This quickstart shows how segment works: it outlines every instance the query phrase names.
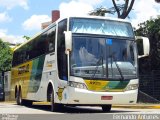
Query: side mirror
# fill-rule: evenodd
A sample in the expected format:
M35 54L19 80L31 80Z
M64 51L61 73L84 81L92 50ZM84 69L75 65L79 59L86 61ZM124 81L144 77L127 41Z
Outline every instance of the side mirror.
M66 53L68 51L72 51L72 32L70 31L64 31L65 37L65 43Z
M140 58L144 57L149 56L150 49L150 45L149 40L147 37L136 36L137 47L138 51L138 58Z

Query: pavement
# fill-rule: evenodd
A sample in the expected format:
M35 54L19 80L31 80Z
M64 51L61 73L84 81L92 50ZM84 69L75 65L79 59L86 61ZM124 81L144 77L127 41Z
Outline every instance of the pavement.
M131 104L133 105L129 104L125 104L117 105L119 104L113 105L111 106L114 108L127 108L131 109L129 108L134 109L160 109L160 104L145 103L138 103L136 104ZM37 105L50 105L50 103L48 102L35 102L32 104ZM9 101L1 102L0 100L0 103L13 103L11 104L15 103L16 105L16 102L14 101Z

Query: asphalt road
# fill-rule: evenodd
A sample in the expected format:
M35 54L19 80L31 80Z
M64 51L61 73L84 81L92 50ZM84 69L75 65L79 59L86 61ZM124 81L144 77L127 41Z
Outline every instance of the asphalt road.
M126 120L130 119L134 120L138 119L145 120L159 120L160 118L160 109L145 109L125 108L112 108L111 112L105 113L102 111L100 107L64 107L64 109L58 112L50 112L50 106L48 105L34 105L31 107L21 106L17 105L14 103L0 103L0 120L2 119L3 120L122 120L126 119Z

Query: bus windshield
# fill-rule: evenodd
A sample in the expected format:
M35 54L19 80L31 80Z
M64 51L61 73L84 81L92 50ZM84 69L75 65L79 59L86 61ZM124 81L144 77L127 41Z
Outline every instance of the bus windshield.
M118 21L110 20L99 19L87 18L71 18L70 21L70 31L74 32L72 33L77 33L94 34L98 34L105 35L116 36L129 37L134 38L134 35L132 27L130 23Z
M122 77L125 79L132 79L137 77L137 62L136 49L135 42L131 40L125 39L120 39L116 38L112 39L105 37L93 37L73 36L73 48L71 54L70 63L71 75L74 76L88 78L92 79L94 78L109 79L107 78L114 79L122 79Z

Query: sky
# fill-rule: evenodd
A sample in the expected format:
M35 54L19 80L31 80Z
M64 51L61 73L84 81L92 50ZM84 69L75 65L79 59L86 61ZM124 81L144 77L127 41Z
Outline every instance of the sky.
M16 44L25 42L24 35L27 36L31 37L35 34L41 31L41 23L51 21L51 11L54 10L60 10L61 14L61 17L72 15L76 16L77 15L86 15L90 12L97 8L102 6L106 8L108 8L113 7L112 0L0 0L0 38L4 41ZM154 2L154 0L135 0L135 2L132 10L129 15L130 19L128 19L132 24L135 28L140 23L155 17L160 14L160 4ZM115 15L110 15L106 14L107 17L117 17L115 13ZM118 3L122 3L125 1L123 0L119 0Z

